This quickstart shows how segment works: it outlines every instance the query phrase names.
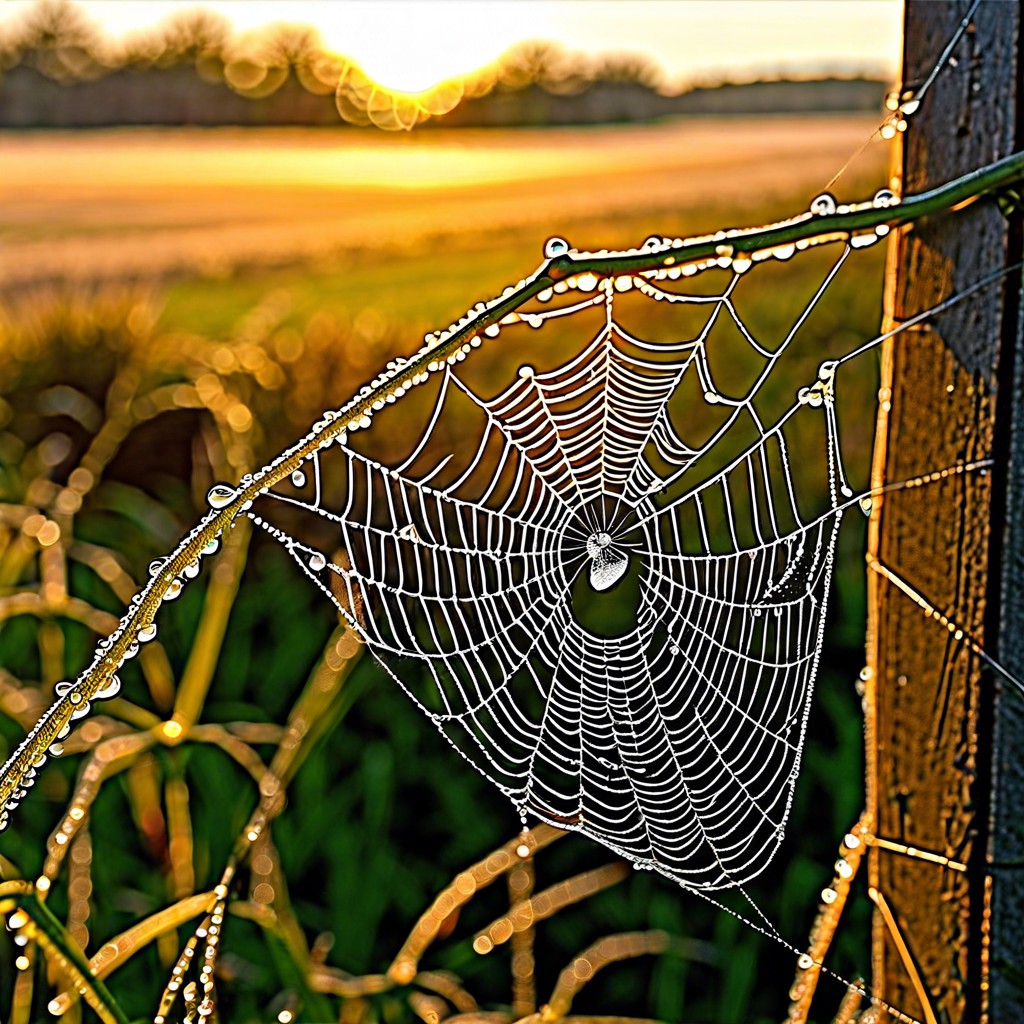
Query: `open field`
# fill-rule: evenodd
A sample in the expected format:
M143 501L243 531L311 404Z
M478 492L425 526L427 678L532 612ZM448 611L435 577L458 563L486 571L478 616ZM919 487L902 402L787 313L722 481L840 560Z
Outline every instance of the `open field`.
M676 235L721 226L721 216L772 218L815 196L876 126L869 117L691 120L654 125L567 130L435 131L400 137L306 130L153 130L5 135L0 138L0 285L6 291L39 281L95 282L200 273L225 276L238 267L340 262L342 266L430 246L439 272L445 269L439 248L451 244L519 251L518 260L534 261L545 236L565 232L578 248L633 245L654 231ZM836 187L852 198L881 184L884 146L870 146Z

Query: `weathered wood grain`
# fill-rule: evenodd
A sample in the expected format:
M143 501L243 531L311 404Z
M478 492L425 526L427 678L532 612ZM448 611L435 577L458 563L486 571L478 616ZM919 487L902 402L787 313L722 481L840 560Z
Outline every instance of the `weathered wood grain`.
M870 881L891 905L940 1021L1024 1020L1024 989L1010 985L1002 959L1023 959L1022 874L995 865L1024 858L1024 834L1013 818L1020 817L1024 755L1021 701L1002 687L957 631L975 639L1010 668L1022 673L1024 553L1024 447L1021 425L1019 304L1011 288L993 288L928 325L899 335L885 352L874 482L895 481L991 456L997 461L989 473L965 473L884 498L872 523L869 554L909 583L947 623L872 571L868 649L868 797L877 835L967 862L966 873L877 849L870 860ZM983 2L967 34L926 96L904 140L900 170L904 192L917 192L1019 149L1019 5ZM917 223L893 242L888 312L898 322L1020 258L1020 231L990 202ZM907 0L904 82L922 83L965 12L966 4ZM895 1006L924 1018L909 975L881 919L875 921L873 942L875 990Z

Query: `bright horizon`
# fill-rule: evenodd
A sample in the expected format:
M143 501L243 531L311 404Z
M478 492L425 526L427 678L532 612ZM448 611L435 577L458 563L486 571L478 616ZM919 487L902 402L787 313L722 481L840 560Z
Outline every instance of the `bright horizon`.
M700 78L750 78L763 75L824 71L877 74L894 78L898 69L903 0L585 0L283 0L80 0L72 2L112 39L143 31L184 10L205 9L226 17L240 34L281 22L308 25L319 31L326 48L355 60L371 78L390 89L415 92L486 66L519 41L545 40L583 54L636 53L660 67L669 82L682 84ZM36 0L0 0L0 27L22 17Z

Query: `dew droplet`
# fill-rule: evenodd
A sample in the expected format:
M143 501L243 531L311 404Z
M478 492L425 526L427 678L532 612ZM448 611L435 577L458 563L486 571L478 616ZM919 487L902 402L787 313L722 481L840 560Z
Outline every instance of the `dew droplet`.
M663 242L662 238L658 236L649 236L645 241L642 247L642 249L650 251L657 250L662 246Z
M152 622L140 628L137 634L138 640L144 643L153 640L157 633L157 628L156 624Z
M232 488L225 484L218 483L213 486L207 494L207 502L210 507L216 510L222 509L227 506L236 498L237 492Z
M534 367L527 365L523 365L518 371L521 378L527 379L532 378L535 374Z
M200 568L198 560L197 560L185 566L183 570L183 575L188 578L191 579L195 578L200 573Z
M877 191L873 198L873 206L884 208L895 204L898 200L895 194L891 189L884 188Z
M84 717L89 714L91 710L91 704L87 701L82 701L71 713L71 719L74 720Z
M155 559L149 563L148 572L151 577L156 576L160 573L167 560L162 558L160 559Z
M837 208L836 201L833 195L829 193L822 193L813 200L810 205L810 210L813 214L820 215L830 215L835 213Z
M920 107L920 100L912 98L905 101L899 106L899 110L904 117L908 117L914 114Z
M97 691L95 695L96 699L109 699L117 695L121 688L121 681L117 675L112 675L104 687Z
M210 539L200 552L205 556L215 554L219 547L219 540L216 536Z
M828 887L822 890L821 895L822 901L827 904L831 904L835 902L838 897L838 893L830 887Z
M544 247L544 253L547 258L554 258L566 254L569 250L569 244L565 239L556 236L548 239Z
M802 953L798 958L797 965L800 970L808 970L813 966L814 962L811 956L806 953Z
M174 578L169 584L163 596L165 600L174 600L179 596L183 588L183 582L178 578Z
M306 477L304 471L297 469L291 473L291 481L294 486L298 488L304 487L306 483Z
M608 590L615 586L627 571L629 564L629 559L625 554L612 550L605 546L598 545L597 554L591 556L592 560L589 572L589 583L595 591L603 591ZM588 543L589 554L594 537Z
M314 552L309 558L308 563L311 570L318 572L322 570L326 567L327 563L326 557L321 552Z

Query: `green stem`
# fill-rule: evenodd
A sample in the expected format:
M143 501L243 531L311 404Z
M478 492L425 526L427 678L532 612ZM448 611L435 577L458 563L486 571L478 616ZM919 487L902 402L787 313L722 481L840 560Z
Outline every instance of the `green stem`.
M11 902L18 904L33 922L38 930L37 939L44 947L52 947L64 962L63 968L76 974L84 996L103 1021L118 1024L129 1024L127 1017L104 983L95 976L84 954L70 937L61 923L49 908L33 893L19 893L10 895Z
M469 341L537 295L573 274L587 272L602 276L653 271L728 255L735 256L811 241L841 240L883 225L893 228L954 208L1024 180L1024 152L1020 152L919 195L911 196L892 206L876 206L870 203L831 215L803 214L783 224L718 234L715 238L689 241L656 250L601 255L568 253L546 261L532 276L488 308L472 316L432 348L424 348L385 379L348 402L333 419L323 421L272 465L255 474L228 505L209 514L181 543L130 610L123 627L108 648L99 651L73 691L54 702L4 766L0 779L0 811L21 786L27 772L69 722L75 706L70 699L90 700L115 674L140 629L152 622L169 586L190 564L198 560L204 547L230 527L234 519L263 491L290 476L310 455L329 444L380 400L416 376L431 372Z
M713 239L682 243L653 253L564 256L553 259L546 267L549 279L531 294L571 274L585 272L604 274L636 272L663 268L670 257L669 265L695 262L717 256L723 245L731 247L736 254L767 250L827 236L839 238L871 230L883 225L894 228L934 214L947 211L1024 180L1024 150L923 193L907 197L891 206L874 206L866 203L863 208L830 215L804 214L788 222L762 228L746 229Z

